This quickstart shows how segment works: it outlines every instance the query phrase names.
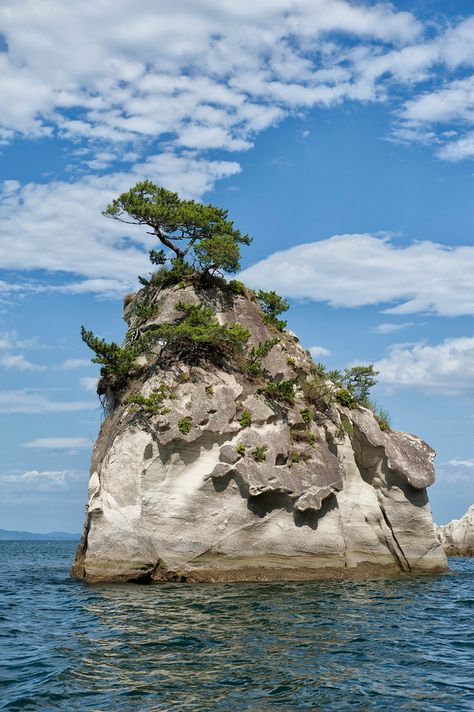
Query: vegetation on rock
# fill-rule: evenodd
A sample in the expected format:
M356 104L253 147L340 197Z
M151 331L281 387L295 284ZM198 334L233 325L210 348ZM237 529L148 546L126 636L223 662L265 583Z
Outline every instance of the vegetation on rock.
M287 323L286 321L278 319L278 316L289 309L289 304L287 300L281 297L274 291L266 291L260 290L256 293L256 297L264 314L264 318L267 323L272 325L281 331L286 327Z
M184 262L187 256L192 255L194 260L202 271L209 272L221 271L233 273L240 269L240 244L249 245L251 241L250 237L241 233L228 218L228 211L214 206L180 198L178 194L156 185L148 180L140 182L111 202L104 212L105 216L122 222L149 227L164 247L173 253L175 261L174 266ZM164 264L168 253L153 250L149 256L155 264Z

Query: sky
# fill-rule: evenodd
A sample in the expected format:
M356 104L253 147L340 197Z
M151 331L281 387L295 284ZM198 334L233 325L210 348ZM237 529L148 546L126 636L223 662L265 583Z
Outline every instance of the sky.
M147 251L156 245L141 228L107 220L101 213L113 197L145 178L188 197L227 208L237 227L255 238L243 255L242 278L250 287L275 290L289 299L288 325L317 359L332 369L373 362L380 375L374 398L391 415L392 427L422 436L436 451L437 482L428 490L435 521L442 523L461 516L474 501L474 242L474 10L470 1L413 0L387 3L340 0L120 0L2 0L0 7L0 395L0 528L80 532L84 515L90 454L103 416L95 391L98 369L80 338L81 324L108 340L122 341L126 328L122 318L122 296L138 288L137 275L150 272Z

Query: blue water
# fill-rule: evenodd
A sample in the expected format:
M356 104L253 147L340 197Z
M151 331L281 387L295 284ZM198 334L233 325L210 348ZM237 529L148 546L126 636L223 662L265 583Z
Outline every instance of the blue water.
M72 542L1 542L0 547L0 709L9 710L217 711L316 710L474 710L474 559L451 559L452 575L363 582L331 582L271 584L190 584L89 586L68 577L75 546Z

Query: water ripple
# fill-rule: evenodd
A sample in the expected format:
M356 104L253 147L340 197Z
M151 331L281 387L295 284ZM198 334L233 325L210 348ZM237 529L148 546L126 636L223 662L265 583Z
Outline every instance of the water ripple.
M453 559L451 575L379 581L208 585L167 584L151 587L129 585L89 586L69 580L68 571L75 546L68 542L0 542L0 559L3 583L0 589L0 710L65 710L169 712L210 712L286 710L420 710L441 711L474 710L474 644L472 629L474 559Z

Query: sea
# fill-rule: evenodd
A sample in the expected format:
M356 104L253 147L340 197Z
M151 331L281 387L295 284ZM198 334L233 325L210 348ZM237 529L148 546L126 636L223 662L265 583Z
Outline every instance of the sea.
M451 558L451 574L366 581L325 581L306 583L111 585L87 585L68 576L76 545L67 541L0 541L0 710L186 711L353 710L408 710L437 711L474 710L474 559Z

